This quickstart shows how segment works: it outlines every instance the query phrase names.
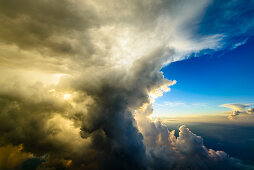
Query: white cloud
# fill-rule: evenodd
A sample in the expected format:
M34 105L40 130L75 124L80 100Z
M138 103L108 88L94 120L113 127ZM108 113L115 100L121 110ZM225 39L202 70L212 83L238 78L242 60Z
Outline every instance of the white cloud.
M234 49L245 44L248 40L248 38L244 39L244 40L233 45L232 49Z
M251 104L224 104L220 106L222 107L226 107L232 109L232 111L244 111L246 107L247 107Z
M224 107L226 107L231 109L232 111L227 112L230 114L228 117L231 121L232 120L236 119L240 116L245 116L245 118L248 114L250 115L254 113L253 110L254 108L247 108L249 107L253 104L224 104L219 106Z

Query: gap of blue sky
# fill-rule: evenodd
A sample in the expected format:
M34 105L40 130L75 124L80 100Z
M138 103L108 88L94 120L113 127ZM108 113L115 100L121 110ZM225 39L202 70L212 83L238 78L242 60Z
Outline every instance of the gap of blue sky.
M254 1L248 0L239 1L237 0L224 2L217 0L210 3L199 20L192 25L193 36L198 37L214 35L220 35L221 38L216 49L207 49L191 54L187 60L179 61L170 64L161 70L167 79L173 80L177 80L176 85L172 86L172 90L156 100L154 104L154 116L166 117L169 116L183 116L209 114L220 114L231 109L219 107L223 103L254 103L254 80L253 76L254 70L254 19Z
M166 78L178 81L172 88L170 92L163 95L163 97L157 99L154 105L155 107L155 116L172 116L200 114L217 114L230 109L220 107L219 105L226 103L254 103L254 80L253 76L254 70L254 38L252 37L244 44L230 50L226 49L210 54L203 55L199 57L190 56L189 59L172 63L162 69L163 72Z

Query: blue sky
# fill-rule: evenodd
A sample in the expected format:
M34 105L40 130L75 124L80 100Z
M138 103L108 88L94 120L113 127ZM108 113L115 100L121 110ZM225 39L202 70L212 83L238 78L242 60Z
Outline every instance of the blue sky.
M233 1L227 2L215 1L208 6L199 23L197 23L193 32L195 36L204 36L218 34L224 38L220 41L221 47L214 50L204 50L190 55L187 60L178 61L170 64L161 70L167 79L173 80L177 80L177 83L171 87L171 91L158 98L154 104L155 116L169 116L211 114L219 114L230 109L219 107L224 103L254 103L254 53L254 36L253 32L254 20L253 21L254 12L253 8L254 2L246 0L247 1Z
M229 51L225 50L209 55L205 55L198 57L192 57L186 60L175 62L167 66L162 69L166 78L177 80L177 83L172 87L170 92L157 99L155 105L155 113L165 116L171 116L195 114L210 114L219 113L222 111L229 110L218 106L225 103L254 103L254 81L253 77L254 69L254 38L250 38L245 44Z

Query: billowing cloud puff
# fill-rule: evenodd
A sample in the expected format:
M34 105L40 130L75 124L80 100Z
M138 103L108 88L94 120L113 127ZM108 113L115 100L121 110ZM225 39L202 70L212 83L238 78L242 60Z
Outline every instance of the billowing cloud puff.
M253 114L254 112L254 108L248 108L247 111L248 114Z
M15 153L17 160L15 165L1 164L1 169L17 169L30 162L32 158L39 164L38 169L173 169L208 169L208 167L238 167L243 165L229 157L225 152L209 150L203 145L202 139L183 126L177 139L173 132L168 132L167 128L159 122L151 122L148 117L152 111L152 101L151 96L157 97L170 90L169 86L175 85L176 81L165 79L160 69L167 64L174 61L184 59L188 54L205 49L218 49L223 35L217 34L198 36L194 34L196 22L200 20L205 8L209 5L210 0L166 0L156 1L150 0L132 1L62 0L51 1L45 0L29 1L9 0L0 2L0 70L1 74L0 103L0 144L4 151L0 153L1 158L8 156L6 152ZM23 149L14 150L20 145Z
M232 120L237 118L239 116L250 115L254 113L253 110L254 112L254 108L250 108L247 107L249 107L252 105L250 104L224 104L220 106L222 107L226 107L231 109L233 110L228 113L231 114L227 117ZM248 108L249 109L245 109L247 108Z
M146 147L151 169L212 169L253 169L253 167L243 164L242 161L231 157L226 153L222 151L216 151L212 149L208 149L203 143L202 137L198 136L190 131L187 127L183 125L179 129L179 133L177 138L174 130L170 132L160 121L151 122L147 117L152 113L152 108L150 104L146 104L138 110L135 114L139 131L143 134L144 139L144 143Z

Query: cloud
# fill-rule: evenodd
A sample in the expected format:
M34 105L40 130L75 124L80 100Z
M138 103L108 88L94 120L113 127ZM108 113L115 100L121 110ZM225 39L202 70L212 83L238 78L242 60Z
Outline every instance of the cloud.
M251 104L224 104L220 106L222 107L226 107L232 109L234 111L244 111L246 107L247 107Z
M253 114L254 112L254 108L248 108L247 111L248 114Z
M160 69L167 64L171 62L184 59L191 53L206 49L218 49L223 35L219 34L197 36L193 35L196 25L210 1L206 0L186 0L180 1L170 0L154 1L148 0L134 1L124 1L112 0L105 2L94 0L63 0L49 1L45 0L29 1L10 0L0 2L0 63L1 69L0 110L0 144L4 147L15 146L23 146L22 153L31 153L34 159L44 158L38 169L148 169L169 168L178 169L199 168L209 166L219 166L219 162L235 167L242 164L236 163L223 152L209 151L203 146L202 139L193 134L186 127L181 127L178 139L159 122L152 122L148 117L152 111L152 104L151 93L156 97L170 90L169 86L175 85L176 81L165 79ZM18 163L28 158L24 157Z
M223 151L216 151L212 149L209 149L205 146L204 146L202 137L196 135L192 133L189 129L182 125L179 129L179 134L177 138L174 131L169 132L165 126L161 124L161 122L157 121L152 124L148 122L144 124L140 124L140 130L144 136L144 143L146 144L149 157L152 169L228 169L226 168L235 169L253 169L253 167L245 165L239 160L231 157Z
M249 108L252 104L224 104L220 106L222 107L226 107L231 109L233 110L228 113L231 114L227 117L232 120L236 119L240 116L245 116L253 114L253 108ZM248 108L249 109L245 109L247 108Z
M188 107L189 106L185 103L181 102L164 102L164 105L171 107L180 107L178 106L182 107L180 106L184 107Z
M208 105L205 103L185 103L180 101L178 102L173 102L167 101L163 103L163 105L171 107L192 107L190 106L197 107L205 107Z
M249 40L247 38L245 39L244 40L233 45L232 49L233 47L233 49L243 45Z
M224 34L223 41L226 43L222 43L224 48L233 49L238 47L246 43L249 37L253 36L253 29L254 25L253 18L253 10L252 6L254 5L253 1L243 0L228 1L223 3L219 0L213 0L210 5L207 9L204 14L204 18L201 22L197 34L205 35L216 34Z
M30 153L21 152L23 148L22 145L16 146L8 145L6 146L1 146L0 149L0 168L3 169L10 169L12 170L17 169L21 169L22 167L22 163L26 160L33 157L34 156Z

